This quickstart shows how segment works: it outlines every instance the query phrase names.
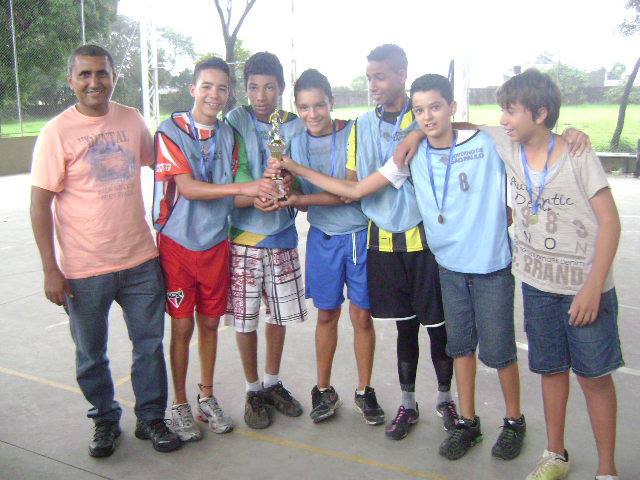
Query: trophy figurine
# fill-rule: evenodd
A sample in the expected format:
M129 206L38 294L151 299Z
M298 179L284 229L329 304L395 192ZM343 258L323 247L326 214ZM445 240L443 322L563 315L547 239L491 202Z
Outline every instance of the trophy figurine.
M276 159L281 160L286 147L286 145L280 134L280 119L278 110L277 109L269 116L269 121L271 125L271 129L269 133L270 140L268 146L271 156ZM284 180L282 174L282 169L280 172L272 176L272 180L274 181L277 191L279 201L283 201L287 200L287 197L284 185Z

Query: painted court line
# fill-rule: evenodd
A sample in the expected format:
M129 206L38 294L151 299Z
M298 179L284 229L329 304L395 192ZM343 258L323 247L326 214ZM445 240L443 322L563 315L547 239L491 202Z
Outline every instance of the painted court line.
M67 320L54 324L50 325L44 328L47 330L60 326L69 324L69 320Z
M278 437L255 432L247 429L236 428L235 431L239 434L250 439L326 457L366 466L390 472L398 473L411 477L432 480L448 480L447 476L423 470L414 470L398 465L385 463L357 455L351 455L340 451L321 448L315 446ZM65 384L0 366L0 372L5 374L76 394L82 395L80 389ZM132 409L135 403L128 400L116 398L118 402Z
M616 373L621 373L640 377L640 370L628 367L621 367L616 370ZM527 351L528 351L528 345L524 343L518 342L516 342L517 347L522 350Z

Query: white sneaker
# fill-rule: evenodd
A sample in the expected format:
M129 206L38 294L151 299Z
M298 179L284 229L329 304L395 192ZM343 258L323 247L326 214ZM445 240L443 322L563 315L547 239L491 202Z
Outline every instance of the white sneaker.
M570 469L570 464L567 453L567 459L565 460L563 456L545 449L537 464L535 469L526 477L526 480L561 480L566 478Z
M233 420L229 417L224 415L224 413L213 394L212 396L201 398L198 394L198 420L208 423L211 430L216 433L221 434L229 432L234 428Z
M172 422L171 423L171 430L184 442L196 441L202 439L202 434L194 419L190 405L187 402L182 404L174 404L171 409Z

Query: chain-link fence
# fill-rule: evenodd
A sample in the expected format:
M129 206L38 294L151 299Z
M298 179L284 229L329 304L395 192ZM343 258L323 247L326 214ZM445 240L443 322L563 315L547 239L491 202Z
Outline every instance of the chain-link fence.
M191 39L168 28L152 29L151 34L155 43L155 62L144 60L141 54L140 23L136 20L116 14L117 0L0 0L0 130L0 137L27 135L37 135L45 122L75 102L75 96L67 84L66 64L69 53L84 43L94 43L105 47L113 57L117 75L112 100L143 110L143 83L149 78L157 77L157 84L151 83L151 94L158 88L158 117L160 121L174 111L187 109L194 103L188 89L191 80L193 64L197 59ZM242 77L243 61L231 65L236 81L233 91L237 105L246 101ZM153 118L150 127L155 126Z

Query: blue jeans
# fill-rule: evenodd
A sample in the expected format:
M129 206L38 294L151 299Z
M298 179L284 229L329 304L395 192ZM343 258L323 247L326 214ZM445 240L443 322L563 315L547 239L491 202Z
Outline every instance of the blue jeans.
M71 334L76 346L76 377L81 390L92 406L87 415L95 421L119 421L122 412L120 405L114 398L114 387L107 355L108 315L111 304L116 301L122 308L129 335L133 345L133 361L131 369L131 380L136 399L135 412L138 419L146 421L164 417L167 401L167 374L163 352L164 316L165 302L162 276L158 261L154 258L130 269L81 279L69 279L69 283L73 296L66 299L66 309L69 316Z
M478 358L488 367L498 369L504 368L517 361L514 321L514 280L510 267L486 274L470 274L450 271L441 266L439 270L445 316L445 322L447 334L447 354L453 358L457 358L473 354L478 347Z

